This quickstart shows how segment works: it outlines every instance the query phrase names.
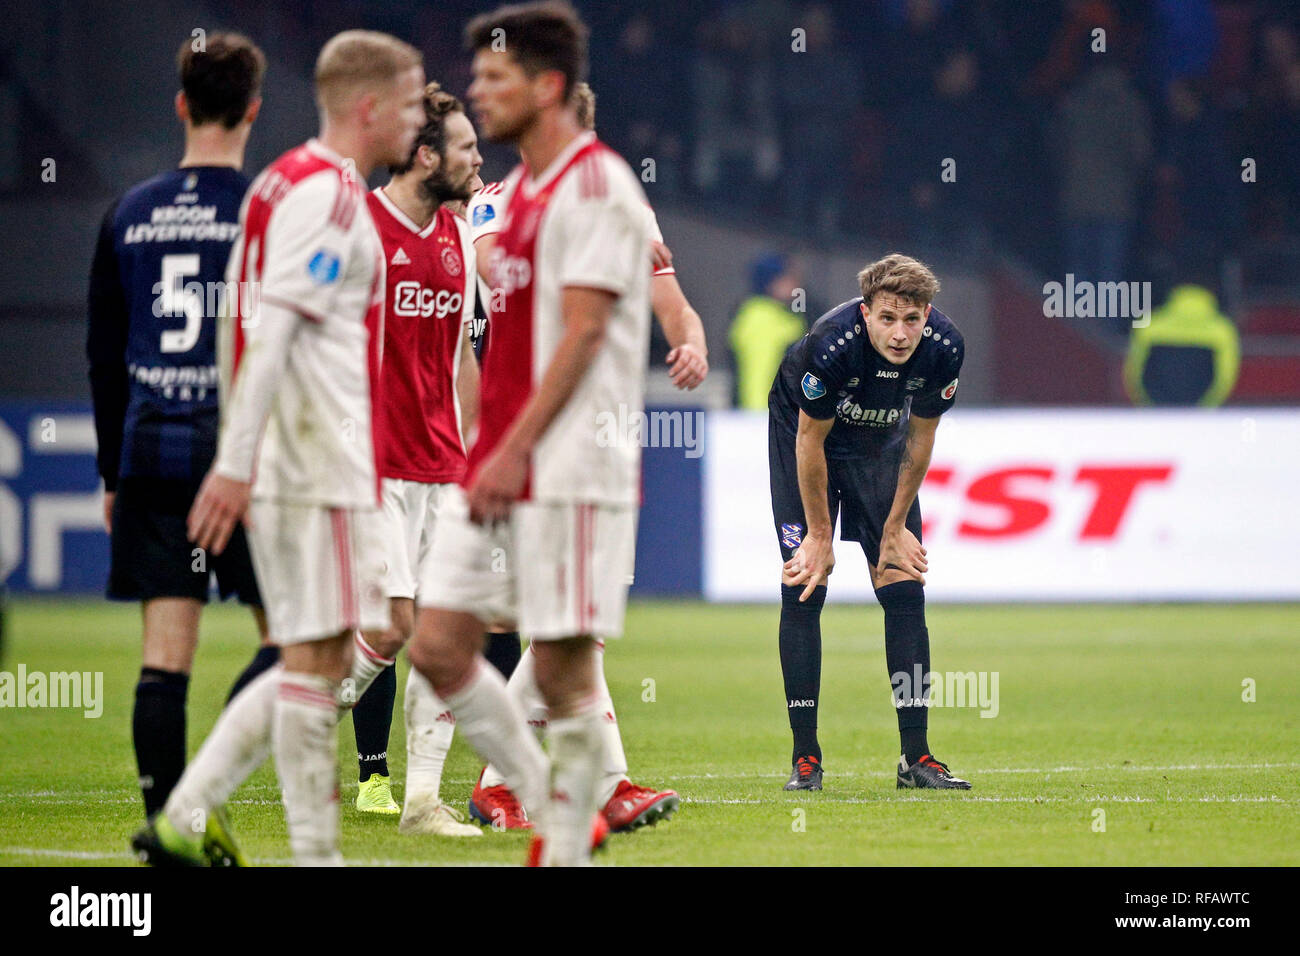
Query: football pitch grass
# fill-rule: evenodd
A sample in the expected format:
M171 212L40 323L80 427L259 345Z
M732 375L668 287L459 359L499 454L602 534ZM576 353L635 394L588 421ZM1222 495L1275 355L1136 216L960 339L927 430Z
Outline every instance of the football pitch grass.
M832 604L823 617L824 653L820 734L826 771L824 792L785 793L790 751L776 641L777 607L634 602L625 638L610 645L606 667L635 782L677 789L683 804L670 822L613 837L598 861L608 865L1294 865L1300 862L1300 606L930 606L933 666L937 672L997 672L997 715L982 718L980 706L935 707L929 737L937 756L975 787L968 793L895 790L896 726L884 662L881 613L877 607ZM104 602L11 601L2 671L103 671L103 714L94 720L73 709L0 709L0 865L133 865L126 841L143 820L130 741L130 713L139 658L138 609ZM343 851L351 865L512 865L523 861L527 835L489 832L476 839L399 835L395 818L359 814L351 720L343 718L339 747ZM208 608L189 698L191 755L211 727L228 687L253 652L251 620L239 607ZM258 864L288 863L289 851L273 768L268 763L235 793L229 809L243 848ZM444 776L443 798L463 810L480 764L458 734ZM401 694L407 664L401 661L390 754L396 796L401 800L404 765Z

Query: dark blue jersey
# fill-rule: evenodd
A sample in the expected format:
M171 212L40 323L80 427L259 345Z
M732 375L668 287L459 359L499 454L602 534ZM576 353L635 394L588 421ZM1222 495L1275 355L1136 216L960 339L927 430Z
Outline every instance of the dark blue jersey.
M917 348L905 364L895 365L872 347L860 310L861 296L833 308L819 319L805 336L787 350L769 395L769 413L790 436L796 434L800 409L816 420L836 419L823 445L828 458L842 459L871 456L903 437L909 415L937 417L954 405L958 374L965 354L962 336L947 315L932 307Z
M487 325L488 321L487 316L485 297L482 293L487 287L476 276L473 281L479 282L474 305L474 315L467 326L467 332L473 352L481 367L486 349L488 336Z
M231 248L239 233L238 214L249 180L231 167L187 167L161 174L132 188L110 209L101 226L90 277L88 351L98 444L98 468L108 490L114 490L120 475L197 481L206 472L215 453L218 420L216 322L224 297L224 275Z

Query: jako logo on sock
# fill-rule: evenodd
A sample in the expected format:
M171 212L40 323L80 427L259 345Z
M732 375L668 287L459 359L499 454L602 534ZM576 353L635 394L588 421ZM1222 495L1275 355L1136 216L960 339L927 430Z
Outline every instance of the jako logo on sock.
M907 707L979 707L981 718L995 718L1000 711L999 692L1000 672L929 672L923 676L918 664L911 674L901 671L891 675L894 706L898 708Z

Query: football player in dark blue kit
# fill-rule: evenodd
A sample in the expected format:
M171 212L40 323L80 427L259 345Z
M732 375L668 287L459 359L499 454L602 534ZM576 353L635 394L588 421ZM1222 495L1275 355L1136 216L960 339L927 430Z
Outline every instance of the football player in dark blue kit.
M205 555L188 540L185 518L215 453L218 424L217 314L226 296L225 269L239 230L239 209L249 182L241 172L248 135L259 109L265 57L248 39L234 34L212 34L204 41L186 40L178 56L181 90L176 94L175 110L185 127L185 153L178 167L132 187L109 210L101 227L90 278L88 353L98 448L98 466L105 486L105 524L112 540L108 597L142 602L143 661L135 694L132 731L146 816L160 809L183 771L186 758L185 700L198 636L199 615L214 571L222 598L233 594L252 609L264 644L230 695L277 660L276 648L268 645L261 598L241 528L220 556Z
M927 566L917 494L929 465L940 416L953 405L964 354L963 338L951 320L930 304L940 285L931 271L917 260L896 253L867 266L857 275L862 295L830 310L785 355L769 396L769 463L774 522L784 562L779 643L789 718L794 740L792 773L785 790L822 789L822 755L816 734L821 662L820 615L834 561L832 537L837 514L843 540L860 543L868 559L873 589L884 611L886 661L893 688L901 745L896 784L899 788L970 789L930 753L927 735L930 660L923 587ZM916 674L922 675L922 688L912 686Z

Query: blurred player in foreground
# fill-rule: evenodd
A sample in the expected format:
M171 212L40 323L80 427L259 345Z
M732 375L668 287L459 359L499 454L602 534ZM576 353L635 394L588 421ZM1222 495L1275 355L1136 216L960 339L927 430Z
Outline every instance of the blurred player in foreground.
M792 772L786 790L821 790L822 756L816 733L821 661L820 616L834 559L831 536L838 511L842 540L859 542L868 558L872 585L884 612L885 646L901 742L897 788L970 789L930 753L927 734L930 657L923 588L927 554L920 542L922 523L917 494L929 466L940 416L953 406L965 349L962 337L950 319L930 304L940 285L931 271L915 259L895 254L868 265L857 275L862 295L826 312L803 338L787 350L769 397L769 456L773 518L784 562L779 640L789 719L794 739Z
M419 617L409 657L456 713L459 727L480 754L501 769L508 785L538 817L530 861L556 865L583 864L608 827L595 806L603 756L595 639L620 635L633 559L641 451L638 441L598 441L600 413L641 412L648 344L650 234L641 186L627 164L577 124L571 96L586 67L586 27L566 4L546 3L505 7L472 20L465 33L475 56L469 96L484 136L518 145L524 162L503 183L504 227L492 252L492 295L478 437L470 452L465 491L454 499L433 545L436 576L420 582ZM480 655L485 622L514 619L533 642L537 682L548 709L549 764L503 680Z
M192 540L206 550L221 554L236 524L248 514L250 546L264 595L271 638L281 647L283 663L255 680L232 701L159 815L132 842L145 861L203 865L199 826L273 749L281 784L291 847L299 865L342 865L338 834L337 727L340 704L352 705L383 667L353 649L358 628L374 639L390 625L382 588L383 543L371 415L383 334L383 249L366 205L363 181L376 165L405 163L423 120L424 75L419 51L385 34L348 30L327 42L315 65L321 136L283 155L253 182L241 213L243 234L231 257L230 277L260 284L261 297L251 319L233 324L233 392L227 396L216 462L206 479L188 519Z
M200 52L186 39L177 55L181 87L174 106L185 127L185 151L178 168L138 184L117 201L104 219L91 273L87 348L98 443L98 467L104 482L105 525L111 540L110 598L142 602L143 656L132 718L132 733L146 817L160 810L184 769L186 756L186 698L198 637L200 615L214 572L222 599L234 595L252 609L264 646L236 683L231 695L277 660L276 648L267 645L262 601L242 527L234 529L227 549L209 563L189 542L184 521L216 452L218 420L217 319L226 265L239 232L238 211L249 182L241 172L247 140L262 103L259 94L265 63L262 52L242 35L214 33Z
M368 194L369 208L384 246L387 288L380 381L375 411L375 434L382 493L385 557L384 591L389 600L393 628L363 652L376 654L386 667L353 709L361 784L356 805L363 812L398 813L389 782L386 756L396 687L393 660L414 631L416 586L425 568L444 502L466 470L465 438L477 418L478 370L467 328L474 315L476 272L468 225L446 205L469 199L481 162L475 132L459 100L431 82L422 97L425 118L407 162L390 167L390 183ZM481 830L439 799L441 775L454 730L454 715L415 669L410 670L404 696L408 764L402 831L479 837Z
M676 278L671 252L664 243L652 209L648 204L644 207L652 233L651 305L671 348L666 360L671 380L680 389L694 389L708 374L707 351L702 322L685 297ZM604 743L603 774L597 800L612 831L631 830L669 818L681 802L674 790L658 790L633 784L627 775L628 767L614 706L604 675L604 641L599 642L600 657L597 674ZM470 800L471 817L510 828L528 827L525 809L508 789L498 768L489 765L481 774ZM502 184L492 184L475 194L468 210L481 269L484 273L503 221ZM529 649L511 676L508 686L533 727L546 727L546 708L536 682L533 653ZM587 82L576 85L573 99L580 128L594 132L596 97Z

